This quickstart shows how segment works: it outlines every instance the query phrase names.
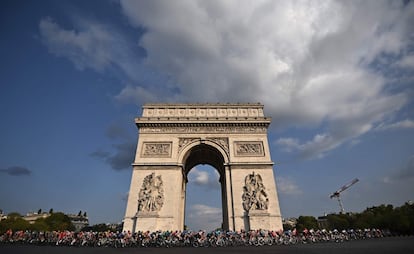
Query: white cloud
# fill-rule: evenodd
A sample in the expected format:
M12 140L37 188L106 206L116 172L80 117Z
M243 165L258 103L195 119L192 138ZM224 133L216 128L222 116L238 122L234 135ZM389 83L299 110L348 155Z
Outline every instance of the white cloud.
M413 129L414 127L414 121L410 119L406 119L404 120L390 124L383 124L377 127L378 130L390 130L407 129Z
M45 18L40 21L39 27L41 38L53 54L68 58L80 71L89 68L102 73L108 70L121 71L127 84L115 97L119 102L136 103L164 101L199 102L262 102L265 106L266 114L274 118L272 128L291 126L313 128L318 133L301 141L295 137L282 137L276 142L286 150L302 152L303 157L312 158L322 157L331 150L372 130L373 126L390 118L411 99L404 88L390 94L387 77L376 69L375 63L381 62L383 68L411 68L413 60L410 54L414 4L391 1L265 1L195 1L191 0L169 1L140 1L120 0L122 11L133 26L146 30L139 40L139 46L146 51L145 59L136 55L138 46L113 26L77 17L73 29L65 29L50 18Z
M406 55L408 56L404 56L398 63L399 66L405 68L410 69L414 69L414 55Z
M209 178L208 173L204 171L200 171L196 169L194 169L194 173L195 175L194 180L196 184L205 185L209 183Z
M300 146L299 141L298 139L290 138L279 138L275 143L277 144L275 145L281 146L285 151L290 152L299 148Z
M72 29L67 29L61 26L50 17L44 18L40 20L39 25L40 38L51 53L59 57L64 57L70 60L78 70L92 69L100 73L108 73L109 70L113 75L121 79L122 82L133 82L146 85L149 83L153 85L157 84L165 77L159 77L153 78L146 73L155 73L154 70L148 69L143 65L139 56L139 47L125 35L115 26L111 24L106 24L77 16L78 17L72 19L74 28ZM142 97L152 98L147 91ZM118 97L123 98L124 94L121 93Z
M200 186L204 186L208 188L216 188L220 187L219 178L219 174L215 169L212 174L208 171L202 170L197 168L193 168L190 172L188 176L189 178L189 183L193 183Z
M333 128L329 131L325 133L317 134L310 140L300 143L300 141L296 139L288 138L281 138L276 141L276 144L283 150L289 152L298 152L302 159L313 159L322 158L326 156L326 154L338 147L347 142L351 145L355 145L361 141L356 138L366 133L372 129L371 123L358 123L353 126L342 126L342 129L337 129L339 130ZM296 141L294 143L285 142L290 140Z
M158 101L158 97L155 94L140 86L131 86L129 85L122 89L120 93L114 97L118 101L120 101L126 103L133 103L145 101L146 102L154 102Z
M298 195L303 193L302 191L292 179L285 177L278 177L276 178L277 184L277 188L279 192L279 193L289 195Z
M197 230L201 229L203 230L210 231L215 229L221 227L222 219L222 212L221 208L213 207L201 204L193 204L187 211L186 218L186 222L191 230Z
M300 157L304 159L309 159L322 158L330 151L336 148L349 140L349 144L355 144L355 138L367 132L372 128L370 124L362 125L358 124L354 126L350 125L343 128L334 129L330 132L315 135L312 140L307 141L302 143L301 144L299 140L291 138L281 138L276 141L276 145L282 148L281 149L289 152L294 151L299 152Z
M146 64L172 77L178 83L180 94L173 100L216 101L260 101L266 106L265 111L275 119L272 127L291 126L309 126L317 128L323 123L327 128L306 142L290 137L284 137L277 142L286 144L286 149L301 151L305 157L321 157L327 152L370 131L372 126L388 117L405 105L409 98L404 92L392 94L386 92L387 81L381 74L371 69L371 64L383 54L389 54L396 58L403 58L400 54L410 47L411 22L413 18L414 4L383 1L241 1L136 1L122 0L121 5L124 13L135 27L146 28L146 33L141 37L140 44L147 52Z
M50 18L45 18L40 21L39 26L40 34L43 41L48 47L51 52L56 55L66 57L71 60L78 69L82 70L86 68L91 68L97 71L102 71L110 66L113 60L112 51L112 45L116 43L113 37L105 27L96 23L94 24L88 24L88 26L82 26L79 31L73 30L66 30L60 26Z
M195 217L199 216L210 215L218 215L222 212L220 208L212 207L206 205L200 204L196 204L192 206L191 209L194 213L191 214L191 216L195 216Z

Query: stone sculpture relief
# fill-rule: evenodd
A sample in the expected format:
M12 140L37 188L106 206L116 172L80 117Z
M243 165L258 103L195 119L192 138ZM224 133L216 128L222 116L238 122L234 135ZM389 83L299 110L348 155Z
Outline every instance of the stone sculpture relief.
M243 188L243 193L242 197L243 203L243 207L245 211L258 210L267 210L269 201L268 196L265 190L262 179L261 175L253 173L249 174L245 177L245 185Z
M264 154L263 150L263 146L262 142L237 142L235 145L236 149L235 151L237 156L263 156Z
M205 139L211 141L217 144L223 148L227 154L229 153L229 149L228 138L214 137L213 137ZM200 138L179 138L178 152L180 153L186 146L193 142L201 140Z
M169 143L144 143L144 145L143 156L148 157L157 157L159 156L164 157L171 156L171 144Z
M156 212L160 210L163 205L164 201L164 197L163 182L161 178L161 175L155 176L155 173L152 173L144 178L143 182L142 187L139 193L138 206L138 212Z
M179 138L178 152L181 152L182 148L183 149L189 144L198 140L200 140L200 138Z
M197 127L178 127L173 126L169 127L140 127L140 133L206 133L204 132L213 133L256 133L254 134L261 133L266 133L267 130L266 127L257 126L251 126L246 127L242 126L230 127L211 127L207 126Z
M211 138L209 139L216 143L220 145L225 151L228 155L229 151L229 149L228 138Z

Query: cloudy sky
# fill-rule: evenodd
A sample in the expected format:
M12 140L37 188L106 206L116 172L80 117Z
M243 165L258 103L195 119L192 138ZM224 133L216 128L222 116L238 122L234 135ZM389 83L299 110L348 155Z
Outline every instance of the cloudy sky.
M414 198L414 46L414 3L410 1L250 1L143 1L91 0L33 1L7 0L0 3L0 208L7 213L15 211L22 213L43 209L76 213L80 210L87 212L91 223L120 222L124 215L131 174L131 163L135 151L137 132L133 118L141 114L141 105L150 102L258 102L264 103L266 115L272 117L269 139L283 217L339 212L339 205L328 196L344 184L357 177L360 181L342 194L346 211L359 212L370 206L385 204L401 205ZM190 174L186 222L192 228L214 228L220 224L221 199L216 170L210 167L198 166Z

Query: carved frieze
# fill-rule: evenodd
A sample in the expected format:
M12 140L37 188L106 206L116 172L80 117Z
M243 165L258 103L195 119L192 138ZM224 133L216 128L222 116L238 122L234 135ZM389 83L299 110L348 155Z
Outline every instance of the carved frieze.
M218 105L211 104L207 104L183 105L178 104L174 105L160 105L148 106L144 107L143 114L144 117L264 117L263 109L263 105L257 104L216 104Z
M253 141L249 142L235 142L235 155L238 156L264 156L264 152L263 143L260 141Z
M138 207L138 212L156 212L160 211L161 207L163 206L164 200L164 196L163 183L161 175L155 176L155 173L152 173L144 178L142 186L139 192Z
M229 153L229 149L228 138L216 137L212 137L214 138L208 138L208 140L210 140L217 144L223 148L227 154Z
M252 174L248 174L245 178L245 184L243 188L243 196L242 194L243 207L245 211L258 210L267 210L269 201L268 196L265 189L261 175L256 173L252 172Z
M140 133L165 133L169 134L174 133L230 133L228 134L235 133L241 133L245 134L252 133L267 133L267 128L263 126L235 126L227 127L229 126L224 127L204 126L196 127L142 127L139 129Z
M182 150L183 149L189 144L195 141L200 140L200 138L179 138L178 152L180 153Z
M142 157L171 157L171 143L163 142L144 142L143 145Z
M227 154L229 153L229 149L228 138L218 137L210 137L205 140L207 140L213 142L220 146ZM187 145L196 141L200 141L202 139L200 138L179 138L178 153L180 153Z

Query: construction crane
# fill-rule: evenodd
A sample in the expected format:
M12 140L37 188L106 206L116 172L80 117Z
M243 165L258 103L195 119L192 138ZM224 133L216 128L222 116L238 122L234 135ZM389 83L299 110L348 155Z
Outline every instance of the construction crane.
M350 182L346 184L340 188L332 194L330 196L331 200L333 198L337 198L340 208L340 213L343 214L345 212L343 206L340 196L341 192L345 191L347 189L359 181L359 180L357 177Z

